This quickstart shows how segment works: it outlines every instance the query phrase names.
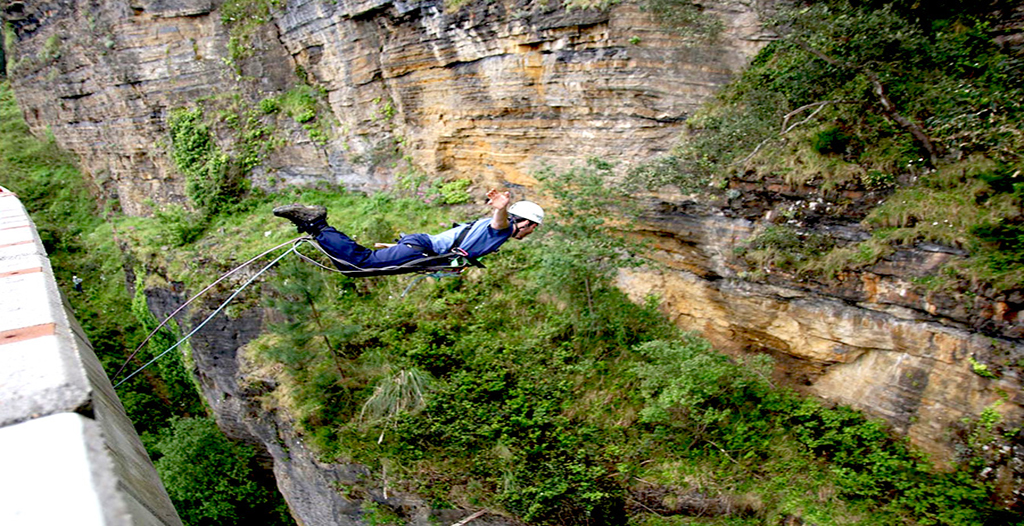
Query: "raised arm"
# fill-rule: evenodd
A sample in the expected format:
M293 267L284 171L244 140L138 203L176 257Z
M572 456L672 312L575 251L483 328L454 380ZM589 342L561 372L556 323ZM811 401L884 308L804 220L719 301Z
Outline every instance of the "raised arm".
M497 230L503 230L509 227L509 219L507 209L511 200L510 191L502 192L492 188L487 194L488 200L488 204L494 211L491 223L491 227Z

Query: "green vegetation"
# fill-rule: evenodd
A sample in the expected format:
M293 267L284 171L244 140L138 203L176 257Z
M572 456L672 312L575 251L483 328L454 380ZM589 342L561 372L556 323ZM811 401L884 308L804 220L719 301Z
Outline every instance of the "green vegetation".
M610 209L628 213L622 197L599 185L612 167L595 160L566 172L545 171L538 176L561 203L540 235L489 257L487 271L471 271L461 278L424 282L401 297L410 277L350 279L323 272L297 259L283 262L261 292L278 314L266 333L246 347L245 354L261 372L276 371L277 388L263 395L266 406L287 409L307 443L326 461L355 461L371 467L375 480L347 490L354 493L377 487L418 492L436 507L482 507L503 510L532 524L681 524L696 520L675 503L693 491L727 504L734 512L703 524L771 524L797 517L817 524L975 524L1012 521L989 502L994 482L981 473L995 461L980 455L990 436L1017 437L991 418L964 425L964 450L977 459L950 473L934 472L926 459L880 424L846 408L830 408L772 384L768 357L736 361L717 353L697 335L680 333L658 314L655 300L636 306L610 285L615 269L627 263L624 242L599 234ZM369 230L365 220L422 231L454 217L419 200L379 194L370 198L305 190L301 201L327 205L343 231ZM257 204L252 215L226 219L206 243L183 246L174 260L241 236L243 243L272 245L294 234L287 222L263 223L269 205ZM368 503L367 520L398 524L410 519L401 509ZM389 229L359 237L368 243L394 232Z
M977 422L963 422L964 462L956 472L934 472L927 460L876 422L846 408L830 408L772 385L766 356L737 362L718 353L696 335L680 333L658 313L656 299L634 305L611 285L616 269L629 264L630 245L604 233L608 219L630 221L626 198L601 186L613 167L594 159L567 171L542 170L538 175L550 197L560 202L539 234L488 257L488 270L471 270L460 278L422 282L403 297L409 277L350 279L323 272L293 257L236 308L253 308L256 301L273 310L267 332L243 350L262 374L275 374L277 388L263 394L265 407L289 411L304 439L325 461L356 461L368 466L375 475L364 484L422 493L434 507L492 508L534 524L772 524L799 519L816 524L952 524L1011 523L991 502L994 481L983 470L1007 459L988 454L985 446L1019 439L1019 430L1006 429L993 410ZM207 284L241 255L253 254L295 236L292 226L268 213L272 203L258 196L246 198L228 213L210 214L206 233L198 238L165 225L166 218L98 218L73 168L61 176L62 156L51 144L27 141L21 133L3 135L5 169L23 164L41 172L16 175L14 186L36 210L49 244L105 267L107 280L80 270L91 262L52 253L62 282L72 270L87 277L85 295L71 297L108 367L116 365L153 319L145 316L143 286L149 280L181 280L189 290ZM253 453L221 439L199 404L182 405L189 418L173 419L174 405L196 398L185 373L182 362L171 359L126 385L122 397L142 429L172 495L190 524L284 521L279 504L253 485ZM419 198L380 194L371 197L308 190L274 199L327 205L336 224L369 244L403 231L432 231L458 217ZM135 301L124 292L124 266L112 238L132 246L131 259L159 272L144 277L137 263ZM732 513L701 519L680 503L694 493L724 504ZM401 524L406 510L367 503L364 518L376 524ZM779 231L764 246L793 242L789 233ZM36 156L25 160L25 145L37 148ZM119 314L108 320L100 308ZM4 108L14 107L7 91ZM61 185L44 186L57 176Z
M173 109L168 116L167 123L170 134L170 156L179 172L186 176L186 192L193 211L170 205L154 209L171 231L169 237L174 245L179 246L202 235L211 216L237 206L251 191L248 176L284 140L278 130L277 114L283 114L302 125L313 142L321 146L327 143L332 125L329 119L323 117L323 92L305 84L300 84L279 96L265 98L253 107L245 105L238 94L205 98L190 107Z
M266 489L273 484L272 480L259 480L254 449L231 442L221 432L212 418L174 418L162 431L153 449L159 457L154 464L184 523L190 525L238 525L251 524L255 521L261 524L290 524L291 520L284 501Z
M283 112L300 124L309 134L311 140L322 147L329 141L331 125L324 115L331 113L324 110L325 93L307 84L299 84L275 100Z
M215 213L233 200L237 196L236 185L237 181L229 179L231 160L229 156L221 151L215 142L210 126L203 121L203 111L202 108L178 109L171 112L168 119L172 148L171 156L178 170L186 176L186 193L193 205L210 213Z
M221 23L228 28L229 36L228 50L232 62L237 65L240 60L250 57L256 49L253 40L254 33L263 25L269 22L273 10L284 8L285 0L229 0L220 5Z
M473 199L467 191L473 181L466 179L459 179L442 184L439 190L443 204L462 204L470 202Z
M532 524L698 524L961 525L1021 523L1020 517L1000 508L998 468L1009 463L1023 432L1004 423L996 405L952 430L961 451L958 465L944 472L882 424L845 407L831 407L772 384L769 357L729 358L695 334L678 332L657 310L657 297L636 305L611 285L617 270L632 263L633 246L607 232L632 220L626 197L603 186L613 166L594 159L564 172L546 169L536 174L555 206L538 234L487 258L488 269L410 286L410 277L350 279L321 271L296 257L286 260L233 309L267 308L267 330L242 351L261 375L273 375L276 387L259 395L266 408L288 412L302 438L324 462L361 462L374 474L348 495L379 488L416 492L437 508L488 508ZM717 102L690 120L692 135L675 153L632 172L633 187L671 184L689 192L722 190L734 176L816 185L828 197L842 188L877 192L885 199L862 218L874 237L857 245L788 226L768 225L739 253L755 267L828 276L875 262L902 244L930 241L968 249L972 257L945 274L1019 288L1024 278L1024 225L1021 210L1021 61L991 44L991 22L969 2L851 2L828 0L777 12L778 38ZM202 105L171 113L171 156L186 178L193 209L166 206L150 218L120 218L110 206L101 222L90 188L51 142L29 138L6 85L0 92L0 173L33 211L62 284L74 273L85 277L85 292L68 294L108 371L115 369L156 320L147 312L145 288L175 280L196 291L245 257L294 238L293 226L270 215L271 198L245 192L244 174L259 163L274 132L268 122L282 114L303 125L318 144L327 139L317 89L303 85L245 111ZM255 473L254 452L221 437L196 395L186 360L177 352L119 390L188 524L288 523L281 503ZM326 205L335 224L366 244L391 240L398 232L436 231L461 217L431 203L464 204L468 182L438 185L412 169L400 176L396 191L367 197L327 190L305 190L273 196L273 200ZM277 2L244 0L223 5L236 60ZM688 1L648 3L677 26L713 35L715 23ZM409 511L366 500L363 518L368 524L403 524ZM397 143L389 140L365 155L366 163L397 158ZM241 137L230 154L217 146L217 126L223 124ZM971 358L973 372L989 379L1003 373ZM178 337L169 328L148 349L163 349ZM394 104L378 101L382 120L395 118Z
M957 0L930 2L827 0L781 8L772 14L771 25L779 38L761 51L750 67L711 104L689 120L689 134L672 155L634 170L630 183L647 188L673 184L687 191L713 191L727 187L731 178L762 179L817 187L820 194L836 203L835 214L848 214L849 199L841 196L837 190L873 190L876 206L863 220L874 236L862 248L841 243L813 257L797 252L773 255L780 269L830 276L839 270L874 263L861 259L864 254L884 255L899 246L928 241L967 250L971 255L945 272L947 281L986 282L1003 291L1024 285L1022 183L1020 179L1024 112L1024 62L1017 51L997 45L998 25L992 13L1007 13L1020 2L1004 1L980 4ZM763 247L751 246L752 265L764 264Z
M830 237L819 234L802 234L792 227L781 225L768 225L751 240L741 253L747 260L761 268L777 268L789 271L805 268L806 262L821 254L826 253L831 249L834 243Z
M45 41L39 57L41 60L46 61L54 60L60 57L61 40L58 35L52 35Z
M136 226L115 214L116 202L101 210L93 196L101 194L100 189L86 182L70 157L57 147L51 137L42 141L30 135L8 83L0 83L0 184L16 192L29 210L47 250L55 275L107 373L112 376L157 322L147 307L145 268L118 247ZM205 491L186 479L181 467L203 464L232 473L246 473L232 458L251 458L252 452L235 445L231 458L214 454L229 446L219 445L217 450L188 448L185 437L167 435L169 429L186 427L191 417L202 418L206 411L193 384L182 353L173 353L118 388L118 394L150 453L160 466L163 452L172 457L161 465L175 471L182 486L173 491L175 506L190 525L234 523L212 517L219 512L211 508L192 508L197 503L179 491ZM284 505L271 481L259 480L258 490L251 483L234 491L221 491L217 497L205 500L219 510L233 509L239 523L288 524L290 519L277 520L266 511ZM179 339L173 330L163 330L129 366L130 372ZM148 231L158 243L162 232L168 232L157 218ZM73 291L72 278L75 274L83 279L82 292ZM207 431L201 438L203 447L219 440ZM170 233L182 244L194 241L196 237ZM134 297L125 285L134 284ZM127 267L133 274L130 280L124 271ZM182 424L170 424L180 416ZM206 475L224 472L211 469Z
M723 23L717 16L705 12L705 7L690 0L646 0L642 4L644 10L651 13L667 28L681 35L709 40L715 38L723 29ZM597 4L611 5L615 3L609 0L602 0Z

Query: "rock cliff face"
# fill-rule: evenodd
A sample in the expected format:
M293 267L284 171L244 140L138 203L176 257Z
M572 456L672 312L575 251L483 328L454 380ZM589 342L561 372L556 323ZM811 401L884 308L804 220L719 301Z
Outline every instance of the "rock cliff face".
M628 163L667 150L678 135L684 119L746 62L760 46L752 8L741 4L720 8L726 28L715 42L694 41L668 33L650 16L629 3L606 11L583 9L572 10L524 1L475 2L449 11L441 1L406 2L387 0L350 1L290 0L283 9L272 9L266 23L244 30L211 0L116 0L25 2L7 0L5 11L17 41L10 52L11 78L29 124L37 133L50 129L60 144L79 155L85 168L134 215L149 212L145 202L182 202L185 182L168 161L168 112L200 102L217 108L233 97L252 105L266 97L280 94L303 80L321 89L331 110L319 120L330 123L329 140L313 142L300 126L283 124L277 134L288 138L253 175L257 183L328 181L367 191L393 183L393 173L386 161L398 143L419 169L447 178L469 178L483 185L532 183L530 172L544 162L559 166L594 154ZM236 0L234 4L268 6L269 0ZM218 140L229 151L235 138L223 132ZM228 51L232 38L241 43L242 51Z
M680 134L684 120L738 70L761 45L753 7L743 2L716 3L725 28L715 41L698 41L667 32L632 2L605 11L505 0L447 8L438 0L290 0L243 34L218 0L5 0L1 5L13 31L8 57L13 85L30 125L38 132L51 131L59 144L76 153L99 187L131 214L149 214L150 203L184 202L185 181L169 161L167 117L172 109L198 104L214 109L251 106L306 81L322 90L327 111L316 119L328 128L327 140L315 140L299 123L267 114L285 145L276 147L252 173L253 183L269 187L323 181L371 191L396 183L396 148L423 172L447 178L469 178L481 186L532 185L531 171L545 162L559 167L593 154L626 166L668 150ZM883 417L941 460L954 457L948 431L951 424L996 404L1010 421L1022 418L1021 376L1024 296L996 296L984 290L938 295L914 283L957 253L929 245L899 252L872 267L844 275L839 287L775 273L755 283L735 252L779 207L806 204L821 198L821 192L754 184L733 188L742 199L701 202L685 196L661 195L650 198L640 233L656 243L652 256L665 266L621 273L619 285L637 298L656 293L678 325L701 331L727 352L769 352L779 360L779 378L815 394ZM245 364L237 350L259 330L260 316L255 313L198 337L193 347L202 385L223 426L232 436L262 443L274 460L279 482L293 508L306 524L331 524L325 515L354 518L354 502L340 496L331 484L360 484L359 466L319 465L304 449L285 418L259 403L260 378L239 383ZM864 234L852 223L811 225L855 239ZM239 139L221 125L217 140L229 152ZM243 0L233 3L267 7L269 0ZM249 53L229 52L233 38Z
M752 269L735 255L763 222L743 217L751 209L725 203L701 204L684 196L650 198L643 228L655 247L652 255L662 266L620 272L619 285L638 301L653 293L662 299L663 310L681 327L701 332L723 351L768 353L777 359L777 376L785 383L832 401L856 407L887 421L940 462L955 458L951 429L965 417L975 417L986 407L996 407L1008 422L1024 418L1021 378L1024 350L1019 337L1022 329L1021 297L987 295L984 290L949 293L929 292L914 280L932 274L941 262L960 257L954 250L929 245L902 250L868 268L843 274L838 285L818 283L793 276L771 274L756 282L744 278ZM864 235L854 224L816 225L819 230L841 231L852 240ZM809 192L801 198L793 192L788 199L774 196L780 207L820 198L818 192Z

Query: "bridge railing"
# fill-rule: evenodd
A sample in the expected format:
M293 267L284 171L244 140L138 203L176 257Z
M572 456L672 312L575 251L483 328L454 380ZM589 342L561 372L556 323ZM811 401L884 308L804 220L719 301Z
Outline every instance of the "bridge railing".
M181 520L173 507L149 457L90 344L56 284L50 263L33 222L17 196L0 186L0 474L0 523L6 526L37 525L181 525Z

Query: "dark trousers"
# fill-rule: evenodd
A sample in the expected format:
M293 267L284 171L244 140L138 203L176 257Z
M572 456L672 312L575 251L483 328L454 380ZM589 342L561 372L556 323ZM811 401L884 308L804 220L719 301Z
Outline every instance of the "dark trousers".
M326 252L335 258L359 268L380 268L400 265L427 256L433 255L429 238L426 234L414 234L403 236L395 246L376 250L372 250L360 245L343 233L332 227L327 227L322 229L316 237L317 241ZM336 266L342 270L353 270L353 268L343 263L335 262Z

